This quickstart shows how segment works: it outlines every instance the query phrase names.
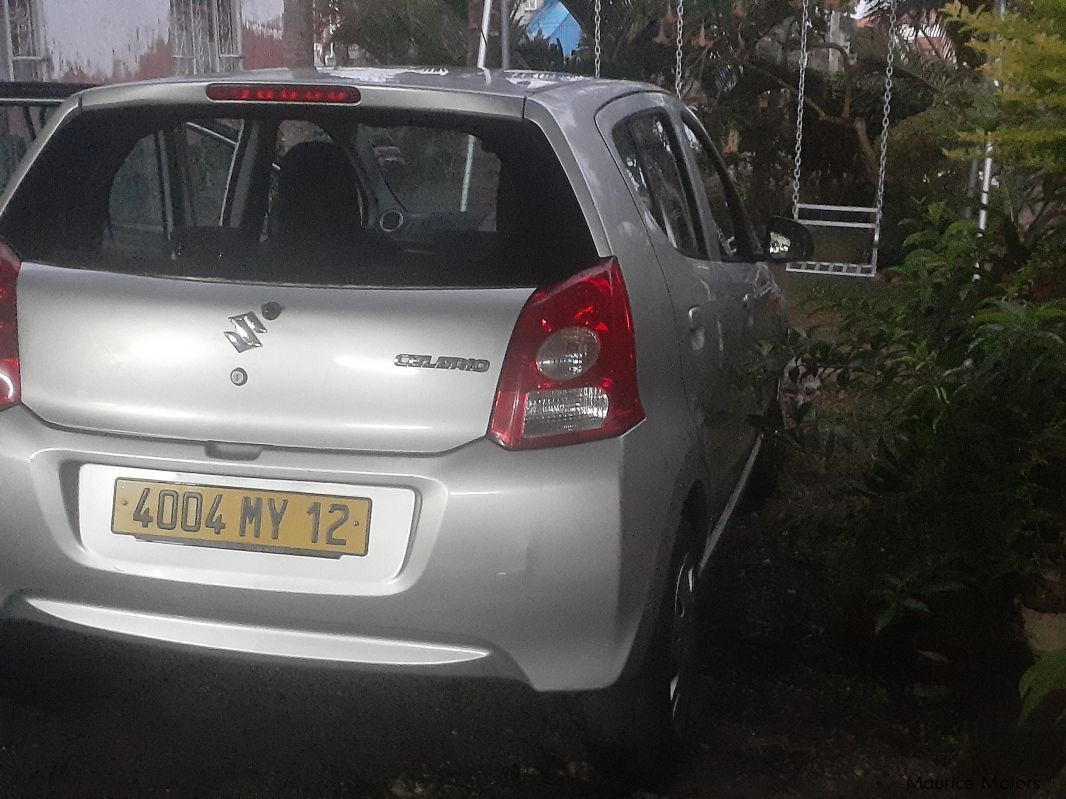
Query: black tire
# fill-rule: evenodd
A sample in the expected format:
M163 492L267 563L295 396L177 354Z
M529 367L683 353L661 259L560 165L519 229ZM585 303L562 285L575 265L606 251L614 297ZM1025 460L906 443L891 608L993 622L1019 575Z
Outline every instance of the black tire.
M679 531L654 632L643 661L637 671L610 688L581 695L579 704L592 761L606 774L624 776L653 788L660 787L669 779L686 747L698 679L698 623L696 617L700 542L688 522L683 522Z

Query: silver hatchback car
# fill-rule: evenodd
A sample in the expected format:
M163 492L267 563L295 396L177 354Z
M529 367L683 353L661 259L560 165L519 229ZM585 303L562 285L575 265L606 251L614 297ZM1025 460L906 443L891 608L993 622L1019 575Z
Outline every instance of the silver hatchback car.
M552 74L415 68L251 73L95 88L77 94L56 110L3 196L0 220L0 582L3 618L185 647L373 669L512 679L543 692L578 692L598 751L659 763L683 734L694 679L696 586L759 453L757 437L745 418L764 409L733 376L745 350L772 331L781 298L766 261L802 257L810 236L790 220L774 220L766 248L756 239L727 171L701 123L676 99L654 86Z

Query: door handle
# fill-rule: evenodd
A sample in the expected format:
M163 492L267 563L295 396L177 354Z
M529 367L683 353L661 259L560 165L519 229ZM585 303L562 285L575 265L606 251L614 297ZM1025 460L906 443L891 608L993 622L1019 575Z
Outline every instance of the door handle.
M703 329L703 317L702 308L699 306L692 306L688 311L687 317L689 330L694 332Z

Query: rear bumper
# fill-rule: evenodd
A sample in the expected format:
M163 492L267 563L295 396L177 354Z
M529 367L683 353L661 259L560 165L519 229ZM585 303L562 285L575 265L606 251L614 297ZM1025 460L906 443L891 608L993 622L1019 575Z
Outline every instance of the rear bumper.
M484 647L276 627L259 624L240 624L212 619L192 618L56 600L22 594L10 597L4 615L6 621L25 621L48 627L145 641L232 654L347 665L370 669L402 670L414 673L434 673L455 676L489 676L525 681L522 671L500 652Z
M503 677L524 682L539 690L589 690L616 682L633 653L643 621L657 602L655 588L668 543L675 476L663 467L660 442L643 424L622 438L563 448L513 453L482 440L444 454L418 457L268 450L253 462L211 459L202 444L119 438L54 429L22 407L0 413L0 597L6 618L30 620L104 634L256 656L339 662L359 668ZM79 471L85 464L241 478L411 489L417 497L406 547L396 572L346 584L276 580L267 575L193 572L173 566L190 547L153 544L163 554L152 568L132 568L85 545L79 499ZM640 468L628 474L625 466L640 457Z

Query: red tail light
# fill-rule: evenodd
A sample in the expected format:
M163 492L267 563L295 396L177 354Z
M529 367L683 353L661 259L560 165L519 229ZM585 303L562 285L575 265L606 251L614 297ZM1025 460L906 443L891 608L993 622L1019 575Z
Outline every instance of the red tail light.
M21 265L19 260L10 248L0 242L0 410L19 403L21 396L21 386L16 307L16 284Z
M489 433L496 442L510 450L563 445L621 435L645 418L637 387L635 343L629 301L618 262L611 257L553 287L536 291L522 309L510 342L500 378Z

